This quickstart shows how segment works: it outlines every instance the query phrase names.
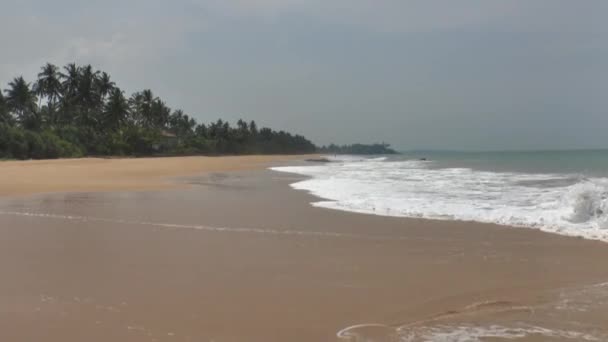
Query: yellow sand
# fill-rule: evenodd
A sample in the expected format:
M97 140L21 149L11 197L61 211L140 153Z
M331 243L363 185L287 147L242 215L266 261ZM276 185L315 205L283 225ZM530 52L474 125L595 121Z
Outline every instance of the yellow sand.
M172 177L179 177L199 174L205 172L213 172L255 169L267 166L274 162L296 158L301 160L305 156L271 156L267 155L261 156L195 157L135 158L107 159L95 158L49 160L33 161L9 161L0 163L0 196L13 195L24 195L37 193L58 192L141 190L157 190L180 186L171 180Z
M281 173L248 171L216 177L203 174L194 190L144 194L55 194L38 197L0 200L0 341L97 342L174 342L178 341L279 342L337 341L336 333L345 328L366 323L387 325L382 329L374 325L358 333L376 337L373 342L395 341L387 338L398 326L404 330L431 326L517 326L522 323L563 331L575 330L608 342L608 311L598 285L608 281L608 249L605 243L553 235L534 230L473 223L408 219L355 214L313 207L309 203L318 199L289 187L295 176ZM169 178L211 172L260 168L294 157L255 156L210 158L93 159L0 163L0 194L23 194L48 191L151 189L175 186ZM536 334L521 340L545 342L549 338Z

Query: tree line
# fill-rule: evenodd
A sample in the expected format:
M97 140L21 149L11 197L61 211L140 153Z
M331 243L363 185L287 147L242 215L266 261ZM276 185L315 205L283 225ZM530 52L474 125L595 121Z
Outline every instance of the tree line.
M220 119L209 124L199 123L192 117L181 110L173 110L149 89L137 92L128 97L112 80L108 73L94 69L91 65L80 66L73 63L61 67L48 63L41 68L36 81L32 83L26 81L22 76L14 78L0 95L0 158L33 159L88 156L221 154L279 154L310 153L318 150L314 144L302 136L266 128L258 128L256 122L239 120L234 126Z
M317 150L322 153L333 154L343 154L366 155L393 154L397 154L398 152L391 148L389 144L385 143L378 143L374 144L361 144L343 145L339 145L331 144L327 146L322 146Z

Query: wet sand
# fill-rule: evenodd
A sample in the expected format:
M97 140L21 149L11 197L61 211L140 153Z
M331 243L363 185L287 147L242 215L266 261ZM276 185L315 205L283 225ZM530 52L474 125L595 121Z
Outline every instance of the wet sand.
M469 336L493 330L496 335L525 330L523 341L608 340L608 329L608 270L608 244L547 234L538 231L462 222L434 221L393 218L357 214L314 208L308 204L316 198L287 187L299 177L263 170L210 173L181 179L179 188L164 191L59 193L0 199L0 341L216 341L337 341L336 332L354 325L374 323L379 325L344 331L344 336L364 335L372 341L422 341L439 336ZM452 341L477 341L453 337ZM479 341L503 341L496 337Z

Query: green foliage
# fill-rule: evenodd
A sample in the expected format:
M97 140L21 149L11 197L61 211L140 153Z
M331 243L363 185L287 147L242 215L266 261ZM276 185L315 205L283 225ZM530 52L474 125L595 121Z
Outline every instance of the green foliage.
M6 95L5 103L10 113L11 111L24 128L33 129L37 129L40 127L39 116L37 110L37 103L36 105L37 98L33 90L31 90L30 84L26 82L22 76L16 78L8 84L9 88L5 89Z
M324 146L319 149L319 152L323 153L334 154L342 154L365 155L392 154L398 154L395 150L391 149L389 144L384 143L380 144L362 144L344 145L340 146L332 144L328 146Z
M9 110L5 100L4 96L0 90L0 124L5 123L3 124L8 124L12 123L13 119L9 112Z
M316 151L316 146L302 136L265 128L259 129L256 123L239 120L234 128L227 122L219 120L208 125L197 123L195 119L180 110L173 111L149 89L135 93L127 99L107 73L96 70L90 65L80 66L73 63L60 68L49 63L42 67L37 80L32 85L20 76L10 82L4 92L0 91L0 158L31 159L77 157L85 155L162 155L225 154L308 153Z
M123 136L124 142L128 147L127 154L134 155L153 155L162 152L161 147L161 142L162 138L159 130L136 126L130 126L124 131Z
M79 147L67 141L62 139L52 131L48 130L37 132L5 124L0 124L0 154L3 158L22 159L41 159L64 158L78 157L82 156L82 152Z

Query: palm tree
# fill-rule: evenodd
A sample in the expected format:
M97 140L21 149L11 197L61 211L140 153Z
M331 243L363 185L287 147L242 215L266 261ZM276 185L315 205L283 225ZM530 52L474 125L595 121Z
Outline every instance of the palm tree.
M316 147L302 136L290 134L282 131L277 132L265 127L259 130L254 121L248 122L240 119L233 128L227 121L219 120L208 125L198 124L194 118L179 110L173 111L149 89L135 93L127 100L122 92L112 81L109 74L95 70L91 65L79 66L74 63L68 64L61 68L47 62L41 69L33 86L21 77L12 80L6 90L0 90L0 140L3 147L14 131L19 150L15 153L0 149L0 157L11 155L15 157L54 157L65 154L58 151L60 147L67 155L83 153L107 154L112 153L144 153L159 152L153 148L162 138L162 130L168 129L178 137L178 145L163 151L176 152L183 148L204 153L269 153L314 151ZM44 132L32 132L43 128L51 128ZM19 129L13 130L10 125L19 125Z
M142 92L136 92L130 97L128 101L129 107L129 122L135 125L143 125L144 121L144 112L148 112L144 100Z
M195 119L186 114L187 115L183 115L180 124L181 134L184 135L191 135L194 131L195 128L197 124Z
M153 127L152 108L152 104L154 100L154 95L150 89L147 89L142 92L141 97L142 102L141 111L141 117L143 125L147 127Z
M151 90L147 89L140 92L134 93L129 100L131 121L136 124L140 125L147 128L163 128L169 119L170 111L167 112L165 104L157 98L156 98Z
M77 95L78 103L86 109L92 108L99 104L100 98L99 93L97 90L97 86L99 83L99 71L94 71L91 65L87 65L80 68L80 72L79 77Z
M150 117L152 127L161 129L166 127L168 123L171 113L171 109L163 101L156 97L152 103L150 113Z
M80 68L74 63L70 63L63 67L64 71L59 73L59 77L62 85L63 97L70 99L75 97L79 86L78 84L79 82Z
M39 118L37 114L37 98L35 94L30 88L30 84L26 82L22 76L20 76L9 83L9 88L5 90L6 94L6 103L9 110L14 114L24 127L31 129L38 128L39 126Z
M97 88L99 71L95 71L91 65L87 65L79 68L79 72L75 100L76 109L77 109L75 118L80 125L89 126L89 127L97 124L100 118L96 114L101 115L101 102Z
M206 126L204 125L206 124L200 123L202 124L198 124L195 128L195 134L200 137L205 138L209 137L208 136L208 131Z
M169 125L169 129L174 133L177 135L180 135L180 124L184 115L184 113L181 109L177 109L179 110L176 110L170 115L168 123Z
M0 123L11 123L12 119L12 118L8 110L8 109L5 98L1 91L0 92Z
M189 134L193 133L197 125L197 121L193 118L189 118L189 120L187 120L187 126L188 132ZM186 116L187 118L187 115Z
M104 102L107 95L110 94L115 87L115 82L111 81L110 76L106 72L102 72L99 76L97 80L97 89L99 92L99 96L102 102Z
M60 104L60 108L62 116L60 120L64 123L70 122L74 114L73 112L76 101L76 97L79 86L79 82L80 68L74 63L70 63L63 67L64 72L59 72L59 77L61 81L61 88L62 94Z
M107 102L104 107L104 127L110 129L117 130L126 119L129 113L129 106L125 97L123 91L118 88L113 88L110 92Z
M50 101L48 102L53 102L60 96L61 92L61 88L60 75L58 67L52 64L48 63L40 69L42 70L38 75L38 79L34 86L34 90L40 98L45 97Z
M239 119L237 122L237 128L235 133L235 137L237 141L241 144L245 144L250 135L249 127L246 121Z
M258 133L257 125L255 121L252 120L249 125L249 127L251 135L256 136Z
M237 126L240 131L244 134L248 133L249 131L248 123L241 119L240 118L237 122Z
M48 63L40 69L42 70L38 75L38 80L34 86L34 92L38 95L40 103L44 97L48 98L46 111L49 117L49 121L52 123L56 123L57 119L55 116L56 102L60 98L62 87L60 79L60 75L58 67L52 64ZM39 102L39 108L41 105Z
M168 125L171 131L177 135L181 137L188 136L195 132L193 131L197 125L196 121L192 118L191 118L180 109L173 112L170 116L168 121Z

